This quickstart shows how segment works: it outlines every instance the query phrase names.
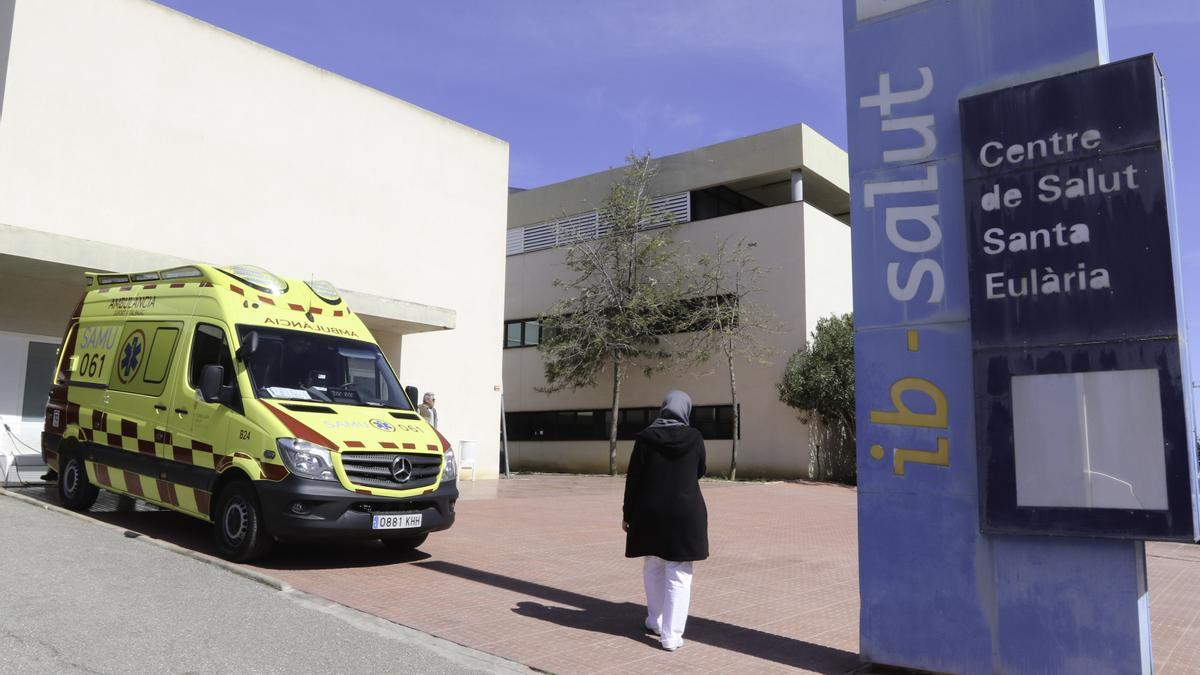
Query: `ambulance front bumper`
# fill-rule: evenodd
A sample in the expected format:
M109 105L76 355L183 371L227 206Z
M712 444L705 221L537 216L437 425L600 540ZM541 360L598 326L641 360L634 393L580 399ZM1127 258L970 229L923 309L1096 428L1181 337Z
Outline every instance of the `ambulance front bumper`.
M435 492L401 499L354 493L333 482L312 480L290 475L280 482L258 481L256 485L268 531L273 537L284 540L401 538L449 528L455 520L455 503L459 495L455 481L443 482ZM412 514L421 513L421 526L412 528L377 530L372 528L375 514Z

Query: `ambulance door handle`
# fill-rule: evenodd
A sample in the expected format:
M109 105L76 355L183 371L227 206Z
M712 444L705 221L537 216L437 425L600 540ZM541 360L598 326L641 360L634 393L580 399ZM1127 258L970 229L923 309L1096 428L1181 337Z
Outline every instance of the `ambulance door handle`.
M162 412L165 412L167 409L167 407L163 405L157 404L154 405L155 410Z
M181 415L185 415L188 414L188 410L181 408L177 408L173 411Z

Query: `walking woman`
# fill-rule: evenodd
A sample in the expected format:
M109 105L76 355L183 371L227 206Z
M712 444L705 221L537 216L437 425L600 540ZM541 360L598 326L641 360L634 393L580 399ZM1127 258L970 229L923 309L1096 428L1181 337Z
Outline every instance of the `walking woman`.
M692 404L689 396L680 390L666 394L659 417L649 426L637 434L626 481L623 511L623 527L627 533L626 557L644 557L644 579L647 602L646 629L658 635L664 650L673 651L680 647L688 613L693 562L708 558L707 511L697 480L705 474L705 449L701 433L688 425Z

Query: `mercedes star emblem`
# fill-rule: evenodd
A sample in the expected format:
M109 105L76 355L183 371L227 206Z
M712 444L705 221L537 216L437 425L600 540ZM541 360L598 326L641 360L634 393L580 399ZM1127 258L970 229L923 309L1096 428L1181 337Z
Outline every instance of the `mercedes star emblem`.
M397 482L404 483L408 481L412 475L412 465L410 460L404 457L397 457L392 461L390 469L392 476Z

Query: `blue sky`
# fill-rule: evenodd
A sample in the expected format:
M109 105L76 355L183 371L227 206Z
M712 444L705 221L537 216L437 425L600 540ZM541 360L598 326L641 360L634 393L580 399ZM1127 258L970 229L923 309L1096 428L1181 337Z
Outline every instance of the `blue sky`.
M510 142L510 185L535 187L620 165L630 151L668 154L803 121L844 147L846 142L840 0L606 0L599 2L548 0L397 2L384 0L158 0L162 3ZM1194 122L1200 102L1200 0L1107 0L1110 49L1113 60L1155 51L1168 81L1187 299L1193 359L1200 358L1200 126Z

